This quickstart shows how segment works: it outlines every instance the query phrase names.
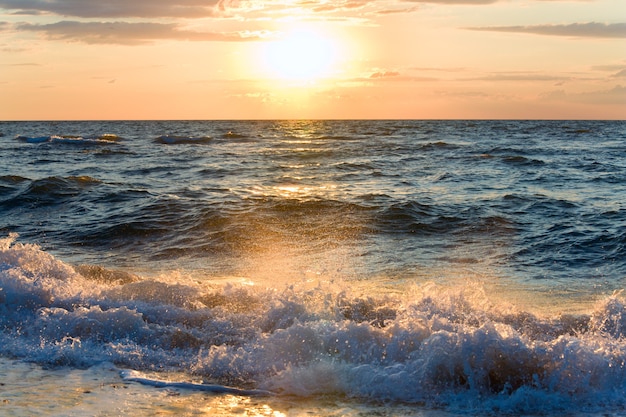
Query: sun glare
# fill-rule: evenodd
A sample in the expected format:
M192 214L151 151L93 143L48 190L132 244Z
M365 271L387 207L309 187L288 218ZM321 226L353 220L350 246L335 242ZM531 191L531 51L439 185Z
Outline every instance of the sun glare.
M332 41L310 30L298 30L286 34L283 38L268 43L264 52L264 60L271 75L277 78L291 80L313 80L325 77L331 72L335 59L335 47Z

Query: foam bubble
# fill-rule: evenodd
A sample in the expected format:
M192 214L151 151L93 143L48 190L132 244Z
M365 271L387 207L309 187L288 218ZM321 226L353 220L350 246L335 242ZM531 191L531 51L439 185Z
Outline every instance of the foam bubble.
M619 410L626 407L626 365L625 322L626 302L620 292L598 303L592 312L578 315L542 315L502 303L474 283L455 286L417 285L406 291L382 294L379 287L372 287L370 295L362 284L356 295L347 284L321 281L315 287L306 282L275 288L240 282L198 281L171 274L148 279L129 273L93 266L72 267L33 244L17 243L14 233L0 240L0 353L47 365L85 367L111 362L119 367L202 379L205 383L247 390L267 390L282 396L316 397L325 396L470 411L477 414L502 412L511 414Z

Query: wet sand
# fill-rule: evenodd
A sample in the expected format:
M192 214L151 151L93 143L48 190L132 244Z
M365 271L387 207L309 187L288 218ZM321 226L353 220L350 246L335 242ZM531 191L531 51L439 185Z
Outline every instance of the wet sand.
M424 410L414 406L387 406L383 404L364 404L336 399L309 400L300 398L258 398L206 393L175 389L162 389L123 381L117 368L109 363L83 370L68 368L44 369L38 365L0 357L0 416L100 416L131 416L135 417L162 416L207 416L215 417L238 416L298 417L323 416L355 416L365 417L370 416L453 417L453 414L430 410Z

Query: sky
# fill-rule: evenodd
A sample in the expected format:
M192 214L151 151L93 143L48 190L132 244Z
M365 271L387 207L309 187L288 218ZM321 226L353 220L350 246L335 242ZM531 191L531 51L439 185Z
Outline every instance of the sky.
M626 119L626 1L620 0L235 0L0 0L0 120L312 119Z

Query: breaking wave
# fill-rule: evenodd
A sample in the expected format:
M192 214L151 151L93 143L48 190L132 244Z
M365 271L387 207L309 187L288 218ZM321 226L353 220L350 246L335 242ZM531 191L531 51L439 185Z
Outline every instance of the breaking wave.
M95 265L69 265L33 244L16 243L17 234L0 240L0 354L50 366L91 367L108 361L117 365L129 379L162 387L160 378L151 379L133 371L183 378L171 386L203 390L206 384L232 387L235 391L297 397L336 396L378 402L403 403L475 413L543 413L623 410L626 404L626 299L619 293L600 301L589 313L544 315L495 300L479 284L467 283L451 287L429 284L409 286L399 293L353 287L349 282L304 280L279 286L262 286L248 280L196 280L175 272L149 279L127 271L109 269ZM204 384L188 384L182 375L203 380Z

